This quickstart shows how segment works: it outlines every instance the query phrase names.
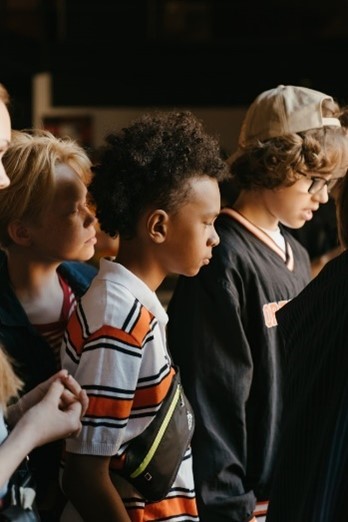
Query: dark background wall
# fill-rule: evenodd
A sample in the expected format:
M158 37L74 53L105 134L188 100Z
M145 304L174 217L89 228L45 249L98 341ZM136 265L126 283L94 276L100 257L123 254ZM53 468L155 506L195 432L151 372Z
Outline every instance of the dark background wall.
M55 105L74 106L123 106L163 105L220 106L247 105L261 91L281 83L301 84L332 94L342 103L348 103L347 59L348 55L348 0L288 0L140 0L0 0L0 79L12 93L14 126L18 127L31 126L31 77L38 72L49 71L53 78L53 101Z

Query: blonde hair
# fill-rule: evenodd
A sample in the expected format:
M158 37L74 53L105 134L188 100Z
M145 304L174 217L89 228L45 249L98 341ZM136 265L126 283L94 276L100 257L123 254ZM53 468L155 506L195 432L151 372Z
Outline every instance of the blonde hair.
M0 406L5 413L6 407L10 399L18 395L18 393L22 386L22 382L16 375L11 365L11 361L10 359L1 346L0 347ZM0 100L7 106L9 105L10 99L8 92L4 86L0 82Z
M11 365L11 360L2 347L0 347L0 406L5 413L6 407L11 398L16 397L23 385L22 381L18 378L13 369Z
M55 185L55 165L60 164L69 165L81 178L87 185L91 175L91 161L83 148L70 138L57 138L47 130L38 129L21 131L13 131L11 143L3 158L3 163L7 174L10 180L10 185L4 189L0 191L0 246L5 248L11 245L12 241L8 233L8 225L15 219L27 219L33 222L37 221L53 196Z

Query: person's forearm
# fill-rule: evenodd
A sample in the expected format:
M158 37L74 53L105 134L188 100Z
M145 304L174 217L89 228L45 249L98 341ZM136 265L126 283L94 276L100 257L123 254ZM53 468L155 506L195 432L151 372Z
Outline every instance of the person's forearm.
M83 499L79 499L78 505L75 506L85 522L94 522L98 519L98 522L131 522L131 521L123 503L117 492L114 489L111 496L105 491L98 491L93 493L93 497L85 495Z
M18 420L22 417L23 413L21 406L21 402L20 398L17 402L9 406L8 406L6 414L6 420L8 424L10 427L14 427Z
M109 478L105 480L97 474L92 484L87 488L78 484L73 487L73 492L69 491L68 496L85 522L94 522L98 519L98 522L131 522L122 500L114 486Z
M23 421L19 421L17 424L0 447L0 486L1 488L11 476L20 463L35 446L35 431L31 425L29 425L23 418Z
M111 479L109 467L111 457L74 454L67 451L64 471L62 479L62 484L64 493L70 500L85 522L116 522L131 522L127 511L121 498Z

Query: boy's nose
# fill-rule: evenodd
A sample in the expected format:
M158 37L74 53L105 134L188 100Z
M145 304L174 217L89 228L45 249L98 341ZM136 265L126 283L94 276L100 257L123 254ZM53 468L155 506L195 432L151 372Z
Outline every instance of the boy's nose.
M329 199L329 195L327 185L324 185L321 190L320 189L317 193L313 194L312 198L319 202L321 204L327 203Z

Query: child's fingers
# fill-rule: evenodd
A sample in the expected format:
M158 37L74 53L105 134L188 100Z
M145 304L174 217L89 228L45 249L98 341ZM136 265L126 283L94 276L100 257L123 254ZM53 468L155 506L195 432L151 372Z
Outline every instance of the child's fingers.
M73 421L74 426L67 436L71 437L76 437L80 433L82 426L80 419L81 419L82 415L82 409L81 404L80 402L75 400L75 402L71 403L66 410L63 410L65 415L69 415L74 422Z
M45 396L43 400L54 400L58 405L63 394L64 392L64 387L63 383L59 380L54 380L50 385Z
M79 398L67 388L64 388L60 399L60 409L68 407L69 405L79 400Z
M73 404L77 402L81 405L81 417L84 415L87 409L89 400L87 394L84 390L80 389L78 397L69 390L65 388L61 395L59 406L61 410L65 410L69 408Z
M82 408L81 417L86 413L88 407L89 401L88 395L87 394L85 390L81 390L80 395L80 400Z
M81 391L81 387L77 381L76 381L72 375L68 374L66 374L66 375L63 379L63 381L67 389L71 392L77 397L80 395Z
M51 376L46 382L50 383L56 380L64 381L67 377L68 375L68 371L65 369L61 369Z

